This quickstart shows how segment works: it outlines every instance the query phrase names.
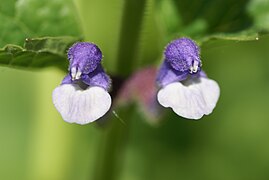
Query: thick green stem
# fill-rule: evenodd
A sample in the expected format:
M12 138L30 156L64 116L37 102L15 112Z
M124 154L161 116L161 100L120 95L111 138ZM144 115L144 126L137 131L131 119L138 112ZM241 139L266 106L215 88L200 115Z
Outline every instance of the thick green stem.
M96 180L116 180L119 174L124 155L124 148L126 141L128 133L128 128L118 120L114 118L112 118L110 124L106 128L103 133L99 148L99 155L98 153L97 159L95 163L96 167L95 174L93 179Z
M143 20L146 3L146 0L126 0L124 6L122 21L120 33L120 38L118 48L117 68L116 69L118 74L125 76L129 75L133 70L134 64L134 60L135 61L137 57L136 55L138 52L138 44L140 36Z

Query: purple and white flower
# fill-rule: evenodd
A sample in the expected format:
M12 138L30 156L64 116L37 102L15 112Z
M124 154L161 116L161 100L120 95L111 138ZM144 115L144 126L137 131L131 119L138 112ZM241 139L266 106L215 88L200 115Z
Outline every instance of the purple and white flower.
M203 115L207 115L211 113L215 107L219 97L220 93L220 89L217 82L208 78L206 74L201 70L202 63L200 59L200 50L195 42L188 38L180 38L169 43L165 50L164 54L165 58L157 76L157 83L161 89L158 91L157 98L159 103L163 106L172 108L173 111L180 116L190 119L200 119Z
M68 58L70 63L69 68L69 72L62 82L61 85L54 89L53 94L53 102L56 108L59 112L64 120L69 123L86 124L94 121L98 119L103 116L110 109L111 105L111 98L108 92L110 87L111 81L109 77L104 71L101 64L102 57L102 53L100 49L95 44L86 42L78 42L71 47L68 52Z

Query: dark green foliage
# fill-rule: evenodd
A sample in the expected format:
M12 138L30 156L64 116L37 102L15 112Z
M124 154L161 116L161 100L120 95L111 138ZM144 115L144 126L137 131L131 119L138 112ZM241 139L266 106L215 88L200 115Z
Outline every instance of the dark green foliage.
M44 68L50 66L56 66L66 71L68 63L66 56L66 51L72 44L78 40L78 39L71 37L58 37L56 38L48 37L45 38L27 39L25 41L24 47L13 45L6 45L4 48L0 49L0 65L7 66L17 68L25 68L23 69L31 68L29 69L36 68Z

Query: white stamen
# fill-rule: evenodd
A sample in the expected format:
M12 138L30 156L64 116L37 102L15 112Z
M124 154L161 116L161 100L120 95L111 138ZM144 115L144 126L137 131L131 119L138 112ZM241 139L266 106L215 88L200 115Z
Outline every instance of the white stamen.
M194 61L193 66L193 71L195 74L198 70L198 68L199 62L198 61Z
M190 71L191 75L192 73L196 73L198 71L199 63L198 61L194 61L192 66L190 67Z
M190 73L193 73L193 69L194 70L192 65L190 68Z
M74 80L76 76L77 71L76 67L73 67L71 70L71 74L72 80Z
M72 80L76 80L80 79L82 72L78 69L75 67L74 66L71 70L71 74Z
M75 76L76 81L77 80L81 78L80 77L82 73L80 70L78 70Z
M194 66L193 68L193 72L196 73L198 70L198 66Z

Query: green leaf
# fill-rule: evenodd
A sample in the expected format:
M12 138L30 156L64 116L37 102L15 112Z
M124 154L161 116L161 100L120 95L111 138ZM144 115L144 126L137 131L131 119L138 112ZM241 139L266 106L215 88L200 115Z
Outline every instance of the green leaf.
M26 40L23 48L19 46L11 44L7 45L3 48L0 49L0 65L7 66L15 68L42 68L50 66L55 66L61 69L66 70L68 65L68 62L66 56L66 52L67 48L79 39L71 37L43 37L45 38L27 39Z
M268 24L266 20L269 16L269 7L267 1L259 0L246 1L244 0L235 1L231 0L224 1L206 0L199 1L193 0L184 0L180 1L174 0L158 0L156 7L159 22L161 25L166 37L163 42L163 47L171 40L186 36L196 40L203 48L211 46L216 41L224 45L231 42L246 41L255 41L263 38L263 35L266 35L269 28ZM249 14L254 18L250 20Z
M269 1L265 0L251 0L249 4L248 5L248 9L247 7L248 12L250 15L254 20L254 27L257 29L265 30L269 30L269 20L268 22L269 16Z
M223 1L219 0L203 0L199 1L195 0L183 0L181 1L173 0L176 5L178 11L182 18L183 24L188 26L193 22L198 19L204 20L207 26L207 33L220 32L234 32L239 31L251 26L251 19L247 16L246 8L248 1L244 0L236 0L238 1L230 0Z
M72 0L60 0L56 1L37 0L10 0L1 2L0 11L0 48L7 44L16 44L23 45L24 39L34 37L43 36L63 36L67 35L74 36L80 36L78 23L76 22L76 18L75 9L71 1Z
M212 40L225 40L230 41L228 40L235 41L250 41L259 40L259 38L263 36L263 34L253 31L241 31L243 32L235 33L229 33L231 34L222 33L210 35L200 39L199 41L198 39L198 44L202 44Z
M176 37L181 36L189 36L193 38L202 38L208 35L223 33L236 33L250 29L253 25L253 21L249 16L247 10L248 5L248 1L244 0L233 1L233 0L222 1L218 0L203 0L199 1L195 0L184 0L180 1L174 0L159 0L156 7L158 12L159 19L159 23L162 24L165 33L167 38L166 41L167 42Z
M266 34L260 33L256 33L253 31L244 31L240 33L230 34L218 34L210 36L208 36L202 39L196 41L201 46L202 50L203 51L219 47L230 46L236 43L250 42L264 40L268 40L269 35L265 33Z

